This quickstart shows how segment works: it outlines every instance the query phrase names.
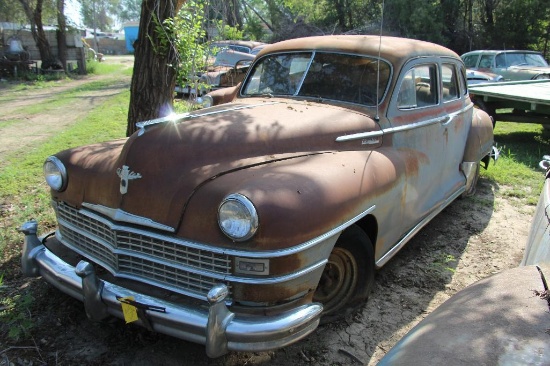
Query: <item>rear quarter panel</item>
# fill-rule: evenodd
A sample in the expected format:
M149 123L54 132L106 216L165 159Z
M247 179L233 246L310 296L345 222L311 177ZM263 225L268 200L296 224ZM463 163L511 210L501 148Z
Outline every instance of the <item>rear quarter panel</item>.
M494 142L493 137L493 125L491 117L485 112L477 108L474 108L472 119L472 125L469 132L464 154L464 162L480 162L484 157L490 153Z

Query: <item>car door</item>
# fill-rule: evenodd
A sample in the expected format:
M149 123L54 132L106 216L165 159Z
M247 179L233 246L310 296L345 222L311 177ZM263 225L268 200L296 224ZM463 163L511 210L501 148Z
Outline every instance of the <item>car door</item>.
M405 187L403 188L402 207L402 219L403 227L410 229L427 216L440 204L444 197L444 190L441 189L442 175L445 163L445 145L447 137L447 127L443 125L447 120L446 111L441 107L440 92L440 66L438 58L420 58L406 64L401 72L396 84L396 91L392 96L387 115L391 128L385 129L384 138L391 138L393 147L400 155L406 167Z
M451 197L465 185L465 177L460 168L463 159L466 141L470 129L473 111L472 105L466 97L467 93L466 89L465 72L464 68L457 60L449 58L450 59L442 59L440 67L441 73L441 105L444 116L441 123L441 133L443 137L443 150L442 158L444 158L440 173L440 189L444 199Z

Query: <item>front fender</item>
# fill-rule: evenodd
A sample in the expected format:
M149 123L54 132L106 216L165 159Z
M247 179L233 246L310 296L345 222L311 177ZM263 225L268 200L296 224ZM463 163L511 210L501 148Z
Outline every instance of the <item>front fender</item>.
M392 190L400 178L399 173L405 171L403 164L398 158L382 154L375 151L348 151L344 152L331 152L288 159L236 171L217 177L205 184L193 194L184 213L178 235L190 239L222 246L246 250L277 250L299 245L325 233L357 216L383 199L385 193ZM231 193L240 193L249 198L255 206L259 217L259 227L255 236L247 242L233 243L221 233L217 220L217 210L224 197Z
M209 96L212 98L212 106L214 106L231 102L235 99L238 92L240 88L241 82L235 86L223 88L213 91L207 94Z

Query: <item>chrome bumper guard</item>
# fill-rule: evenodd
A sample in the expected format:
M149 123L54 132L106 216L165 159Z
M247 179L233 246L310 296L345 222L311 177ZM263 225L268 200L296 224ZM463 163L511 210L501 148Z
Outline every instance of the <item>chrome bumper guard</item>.
M208 357L219 357L230 351L263 351L283 347L299 340L317 328L323 307L317 303L307 304L274 316L260 316L240 315L233 313L226 307L225 300L229 290L224 284L216 285L209 291L207 298L210 305L208 310L172 303L136 292L102 280L96 275L93 266L85 261L80 261L76 267L65 262L45 247L37 236L37 222L29 221L22 226L20 230L25 236L21 261L22 271L25 276L32 277L42 276L45 280L67 294L83 302L88 317L93 320L101 320L111 315L124 320L120 298L133 296L135 303L151 305L155 310L144 310L145 319L139 319L136 323L158 332L193 342L205 345Z

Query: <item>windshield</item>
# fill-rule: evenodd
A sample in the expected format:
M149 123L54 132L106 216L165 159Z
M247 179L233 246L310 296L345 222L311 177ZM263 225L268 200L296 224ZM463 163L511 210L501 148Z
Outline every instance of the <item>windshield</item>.
M374 105L382 99L390 76L390 64L372 57L315 52L298 53L274 54L263 58L256 63L243 88L242 95L247 96L265 95L282 96L299 96L333 100L370 105ZM380 69L378 82L377 72L378 68ZM377 82L379 87L377 92Z
M496 67L499 68L515 66L521 66L525 65L546 67L548 65L545 60L541 54L533 53L508 53L502 53L497 55L495 59Z

